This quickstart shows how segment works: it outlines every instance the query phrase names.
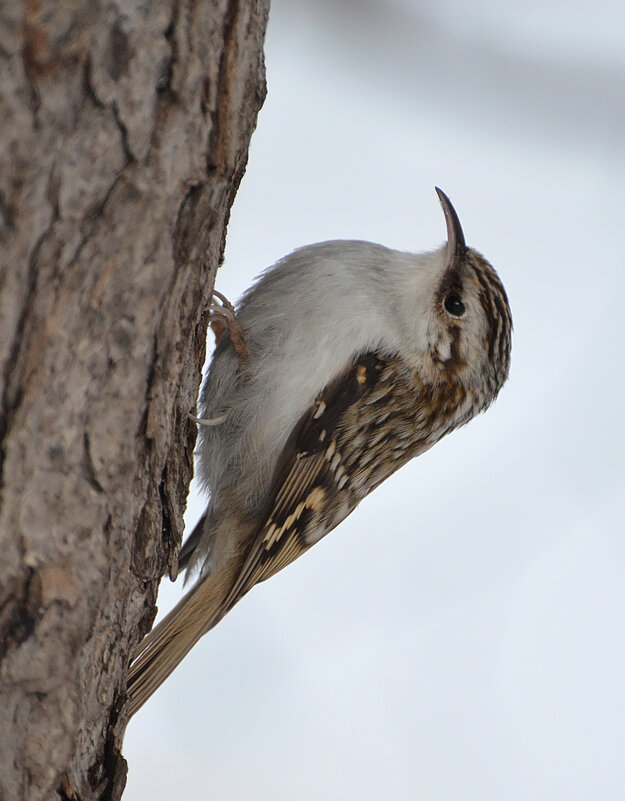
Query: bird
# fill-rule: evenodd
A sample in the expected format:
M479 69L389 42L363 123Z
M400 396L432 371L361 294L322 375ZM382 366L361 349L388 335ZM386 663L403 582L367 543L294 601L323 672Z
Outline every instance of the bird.
M178 565L197 581L170 613L142 640L132 656L127 683L127 717L134 715L204 634L213 628L254 585L275 575L338 526L368 494L406 463L490 406L509 375L512 321L506 290L494 269L480 253L467 246L458 215L446 193L436 188L446 222L447 243L432 252L413 254L365 241L332 240L300 248L270 267L244 295L235 310L218 292L222 305L212 304L218 340L200 396L198 475L210 498L206 511L180 550Z

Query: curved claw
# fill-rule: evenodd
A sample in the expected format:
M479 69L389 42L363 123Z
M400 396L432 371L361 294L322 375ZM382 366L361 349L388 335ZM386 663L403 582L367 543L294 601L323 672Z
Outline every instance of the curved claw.
M234 314L234 307L224 295L220 292L216 290L213 290L213 296L220 300L224 307L230 311Z
M188 416L190 420L199 425L206 427L210 427L219 425L223 423L227 418L227 414L220 415L219 417L210 419L204 418L200 418L188 412Z
M234 308L224 295L218 291L214 291L212 296L221 301L222 305L211 303L206 309L213 318L210 323L218 343L225 330L229 332L232 344L235 351L242 361L248 360L248 352L244 334L242 329L237 320Z

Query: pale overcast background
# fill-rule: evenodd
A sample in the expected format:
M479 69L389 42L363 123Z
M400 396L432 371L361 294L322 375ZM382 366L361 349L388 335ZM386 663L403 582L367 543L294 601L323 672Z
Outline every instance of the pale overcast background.
M406 467L365 501L342 526L279 576L256 588L201 642L129 726L124 751L130 767L125 801L380 801L619 801L625 797L625 466L623 424L625 401L623 318L625 314L625 5L619 0L418 0L405 1L273 0L266 46L269 94L252 141L249 166L235 204L218 288L234 301L261 270L299 245L332 238L362 238L413 251L435 248L445 239L445 225L433 185L440 185L455 203L469 244L484 252L499 271L509 293L515 324L511 378L493 409ZM169 609L181 590L164 580L160 608ZM200 514L202 501L194 494L187 517L191 526Z

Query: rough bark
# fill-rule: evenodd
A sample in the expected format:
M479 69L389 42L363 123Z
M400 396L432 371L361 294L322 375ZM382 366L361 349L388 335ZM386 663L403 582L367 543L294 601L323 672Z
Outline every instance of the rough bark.
M119 750L125 722L123 702L129 651L152 624L159 578L175 568L196 432L186 415L194 407L205 353L206 307L222 252L229 210L245 166L248 144L265 91L262 47L269 0L161 0L101 3L87 0L27 0L0 6L0 800L33 799L112 799L121 796L127 768Z

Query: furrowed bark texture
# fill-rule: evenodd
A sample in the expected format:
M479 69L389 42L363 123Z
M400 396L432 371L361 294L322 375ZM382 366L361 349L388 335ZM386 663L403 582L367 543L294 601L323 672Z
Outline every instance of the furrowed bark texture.
M124 723L123 701L129 651L152 624L159 576L174 571L196 433L186 414L194 408L205 353L206 313L216 270L222 254L229 210L246 164L248 145L265 92L262 46L269 0L161 0L118 2L28 0L0 5L0 799L117 799L124 788L126 765L120 753Z

